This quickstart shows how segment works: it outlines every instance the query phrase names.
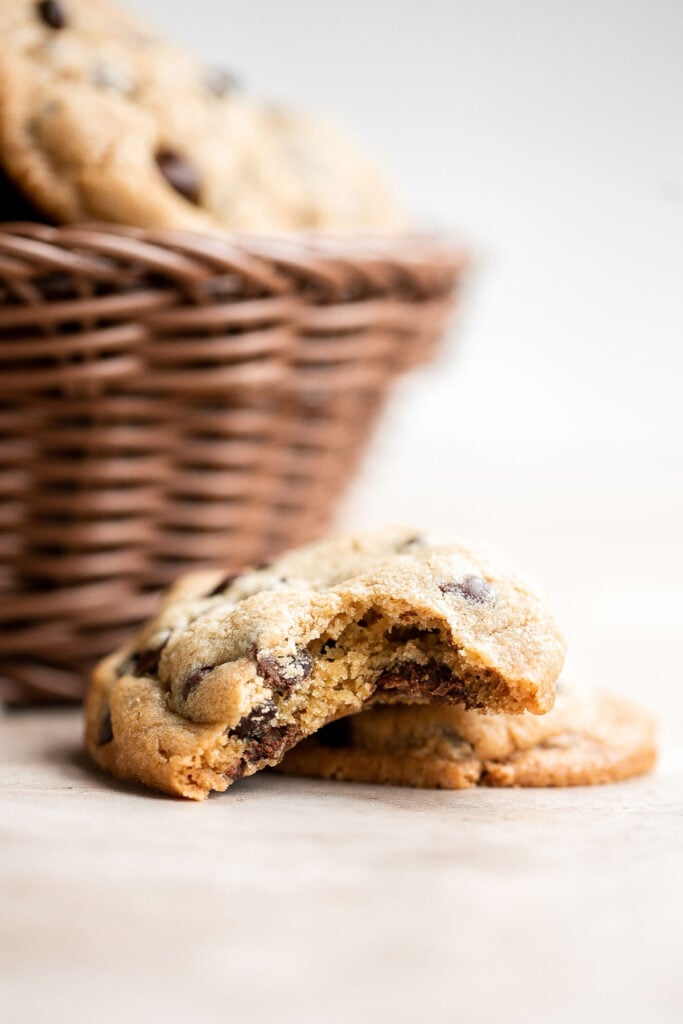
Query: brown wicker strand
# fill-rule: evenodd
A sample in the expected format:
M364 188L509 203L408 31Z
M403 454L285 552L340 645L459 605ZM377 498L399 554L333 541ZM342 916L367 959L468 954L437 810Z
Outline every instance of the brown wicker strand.
M13 703L79 698L89 664L122 640L153 609L157 590L186 570L219 565L235 569L266 560L285 547L314 538L327 527L336 501L354 472L393 378L431 356L444 330L465 263L459 251L430 237L348 238L308 235L264 238L133 230L99 224L62 228L22 222L0 226L0 698Z

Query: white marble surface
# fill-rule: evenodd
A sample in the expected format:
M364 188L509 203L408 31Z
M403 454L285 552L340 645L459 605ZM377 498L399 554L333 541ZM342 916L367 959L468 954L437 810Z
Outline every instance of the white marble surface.
M669 749L654 777L613 786L574 790L430 792L256 777L201 805L179 802L117 785L90 770L80 753L78 715L64 712L0 719L0 820L2 824L2 910L0 928L3 1019L14 1024L81 1021L250 1022L476 1022L518 1021L559 1024L596 1021L677 1023L683 1011L681 958L683 905L679 871L683 849L683 755Z

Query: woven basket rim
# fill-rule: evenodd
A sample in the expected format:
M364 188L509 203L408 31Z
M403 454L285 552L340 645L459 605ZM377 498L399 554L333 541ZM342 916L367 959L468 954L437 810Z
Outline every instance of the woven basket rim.
M285 232L233 232L225 230L197 230L162 228L141 228L98 221L86 221L68 225L55 225L39 222L19 221L0 221L0 235L61 243L71 242L75 245L95 235L135 240L172 248L196 245L210 253L210 245L246 247L255 250L263 248L269 259L278 253L285 260L298 250L330 258L375 257L414 260L440 258L461 271L470 265L471 258L464 244L448 232L432 231L372 232L333 232L314 229Z
M443 234L418 232L347 234L314 231L261 234L137 228L94 222L62 227L20 221L0 223L0 274L20 282L56 272L120 285L123 276L139 279L136 266L159 275L153 291L160 295L163 280L193 290L220 274L238 274L255 293L290 296L298 292L300 283L347 302L358 286L379 295L416 294L423 298L446 294L470 266L465 249Z

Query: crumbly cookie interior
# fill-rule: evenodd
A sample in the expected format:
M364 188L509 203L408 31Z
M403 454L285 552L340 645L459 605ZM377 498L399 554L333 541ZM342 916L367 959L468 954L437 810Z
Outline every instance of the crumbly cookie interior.
M457 647L450 645L438 623L393 618L374 609L370 609L350 622L341 617L299 653L299 660L306 670L295 683L289 684L278 666L256 662L273 692L231 729L226 729L224 743L239 762L238 775L248 775L277 759L300 739L316 731L328 722L355 712L368 703L461 703L470 708L497 708L504 697L509 702L508 687L491 669L468 664Z
M434 703L458 701L471 708L489 707L495 710L501 698L508 695L508 688L491 669L468 664L457 647L448 642L442 627L436 622L417 622L409 612L396 619L371 609L350 623L336 622L317 640L307 647L312 659L311 677L305 692L297 693L283 711L298 716L306 726L308 716L331 718L343 713L347 704L357 705L358 699L382 702Z
M286 751L321 727L373 703L447 704L460 703L470 708L497 708L501 700L510 701L509 691L503 680L489 668L468 663L460 650L447 639L442 625L407 611L396 617L373 607L334 618L325 631L285 663L254 653L253 666L254 678L248 682L252 709L234 725L218 729L210 726L211 740L198 746L195 756L182 769L188 780L207 769L232 781L279 762ZM181 716L171 693L158 678L158 652L143 651L126 658L116 672L151 684L174 723L196 731L200 726ZM211 676L221 666L206 666L190 694L200 687L212 685ZM118 730L107 708L103 738L109 743Z

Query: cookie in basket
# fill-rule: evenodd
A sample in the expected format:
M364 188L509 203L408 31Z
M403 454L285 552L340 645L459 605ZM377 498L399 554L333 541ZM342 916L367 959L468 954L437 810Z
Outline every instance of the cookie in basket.
M624 699L561 682L553 709L544 715L481 714L460 706L447 707L409 706L376 707L331 724L290 751L277 769L287 774L359 782L462 790L474 786L516 787L570 786L614 782L649 772L657 756L654 724L648 715Z
M323 118L273 105L264 107L265 128L261 136L263 141L264 177L271 176L289 191L287 206L293 212L297 226L324 227L331 231L347 231L351 229L401 227L403 223L388 186L353 143Z
M164 41L131 14L104 0L0 0L0 31L4 43L0 75L0 165L29 201L58 223L101 220L148 228L268 230L319 227L371 228L398 225L397 213L370 163L332 132L322 132L315 124L274 117L268 108L243 94L230 74L210 69L181 48Z
M86 744L95 762L116 775L197 800L282 759L287 750L332 720L358 711L372 701L454 704L505 712L546 712L553 704L555 682L563 665L564 643L554 621L534 589L465 545L399 528L326 539L284 555L266 567L224 579L213 573L192 574L169 593L159 614L133 642L98 665L86 699Z

